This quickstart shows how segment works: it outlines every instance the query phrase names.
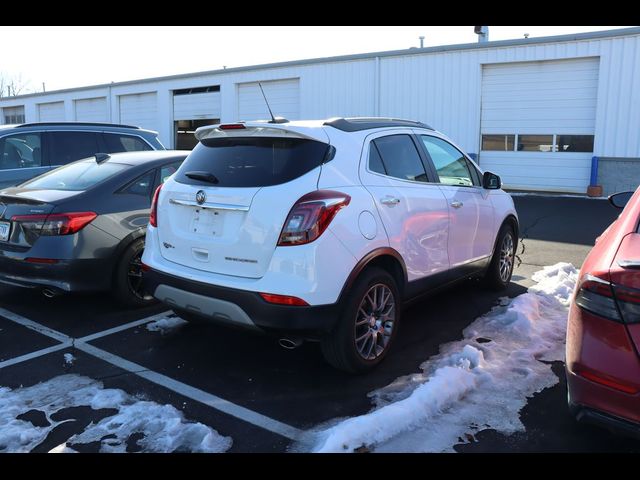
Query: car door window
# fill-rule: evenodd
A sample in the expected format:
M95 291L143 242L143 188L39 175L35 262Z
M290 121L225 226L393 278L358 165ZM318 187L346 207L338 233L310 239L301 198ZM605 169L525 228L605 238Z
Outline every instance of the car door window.
M422 135L421 138L426 149L436 169L441 184L460 186L472 186L477 185L477 179L471 172L469 163L460 151L444 140L434 137Z
M42 166L42 159L41 136L39 133L29 133L7 136L0 139L0 170L38 167Z
M124 134L104 133L103 138L107 149L107 153L114 153L132 151L143 151L152 150L152 147L138 137Z
M175 173L180 166L182 162L180 160L179 162L175 162L164 166L160 168L160 183L164 183L169 177Z
M95 132L73 131L55 131L50 133L52 154L51 161L51 165L64 165L73 161L92 156L99 151L97 139L97 135Z
M155 177L156 170L152 170L140 176L121 190L121 193L137 195L144 196L151 196L151 190Z
M424 182L428 181L426 173L417 149L413 141L409 135L403 134L380 137L371 142L369 165L370 170L380 173L384 173L389 176L405 180Z

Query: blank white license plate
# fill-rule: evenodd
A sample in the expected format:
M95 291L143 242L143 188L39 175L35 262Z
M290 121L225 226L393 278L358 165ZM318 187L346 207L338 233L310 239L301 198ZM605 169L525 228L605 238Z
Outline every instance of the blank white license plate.
M199 209L195 211L191 224L191 231L194 233L210 236L221 236L222 234L223 218L222 220L223 213L215 210L205 209Z
M7 241L9 236L10 228L11 224L8 222L0 222L0 241Z

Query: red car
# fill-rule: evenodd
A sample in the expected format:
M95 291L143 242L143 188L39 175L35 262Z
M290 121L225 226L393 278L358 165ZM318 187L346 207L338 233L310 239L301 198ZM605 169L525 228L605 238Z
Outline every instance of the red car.
M613 195L608 199L614 206L624 209L618 219L610 225L599 238L583 264L569 315L566 348L566 368L568 388L568 402L571 411L579 421L594 423L640 438L640 237L639 229L640 211L640 187L634 192L626 192Z

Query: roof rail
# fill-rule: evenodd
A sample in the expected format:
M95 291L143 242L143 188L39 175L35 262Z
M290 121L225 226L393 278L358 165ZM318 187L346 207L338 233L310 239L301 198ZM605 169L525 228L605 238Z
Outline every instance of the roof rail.
M69 121L67 122L62 121L58 122L38 122L26 123L15 126L17 128L37 126L102 126L119 127L136 129L140 129L140 127L136 126L121 124L117 124L105 122L81 122Z
M431 130L435 130L430 126L418 121L379 117L358 117L354 118L333 118L325 121L323 125L331 126L337 129L348 132L358 131L386 127L412 127L425 128Z

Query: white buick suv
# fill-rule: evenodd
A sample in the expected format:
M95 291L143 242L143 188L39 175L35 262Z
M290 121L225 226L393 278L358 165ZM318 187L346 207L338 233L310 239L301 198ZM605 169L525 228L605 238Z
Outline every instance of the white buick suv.
M228 323L278 335L282 346L293 348L305 340L320 340L325 359L333 366L351 372L363 372L378 364L387 354L398 329L403 304L423 294L464 279L481 276L487 285L504 289L511 279L518 236L518 219L511 196L502 191L499 176L482 170L446 136L419 122L379 118L341 118L324 121L273 121L214 125L199 128L195 134L199 142L175 174L155 192L142 262L148 291L186 320Z

